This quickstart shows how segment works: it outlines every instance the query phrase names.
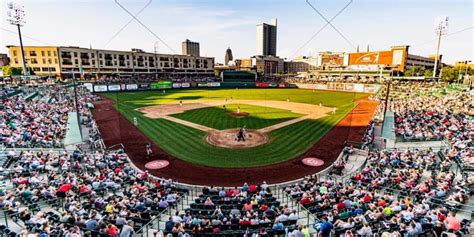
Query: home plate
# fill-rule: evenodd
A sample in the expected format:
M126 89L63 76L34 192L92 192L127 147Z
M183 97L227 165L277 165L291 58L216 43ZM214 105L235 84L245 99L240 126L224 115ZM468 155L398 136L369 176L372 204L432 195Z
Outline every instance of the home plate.
M147 169L154 170L161 169L167 167L169 165L169 161L165 160L154 160L156 161L152 161L145 164L145 168Z
M320 159L313 157L307 157L302 160L302 163L308 166L314 166L312 167L322 166L324 163L324 161Z

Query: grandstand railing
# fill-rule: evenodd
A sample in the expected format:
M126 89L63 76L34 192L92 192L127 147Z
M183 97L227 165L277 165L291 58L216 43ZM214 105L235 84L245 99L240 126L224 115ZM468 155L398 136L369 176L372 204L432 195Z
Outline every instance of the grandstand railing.
M396 135L396 142L433 142L442 141L446 139L444 137L436 138L437 137L429 138L405 138L404 136L400 135Z

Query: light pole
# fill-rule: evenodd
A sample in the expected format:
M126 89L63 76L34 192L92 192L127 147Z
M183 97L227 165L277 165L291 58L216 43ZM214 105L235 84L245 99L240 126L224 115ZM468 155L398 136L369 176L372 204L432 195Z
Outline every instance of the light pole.
M25 23L24 16L25 18L24 7L18 4L9 1L8 6L8 17L7 21L11 24L17 26L19 38L22 57L23 71L23 75L26 76L29 74L26 69L26 61L25 56L22 39L21 32L21 28Z
M442 16L437 19L435 23L435 30L438 37L437 40L437 48L435 62L433 73L433 78L436 78L439 61L439 53L441 38L441 36L447 33L448 27L448 23L449 17L445 16Z

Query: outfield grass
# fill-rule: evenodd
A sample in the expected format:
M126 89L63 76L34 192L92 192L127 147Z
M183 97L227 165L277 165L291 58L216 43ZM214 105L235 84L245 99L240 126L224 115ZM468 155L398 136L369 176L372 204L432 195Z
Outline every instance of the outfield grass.
M304 90L298 89L230 89L190 90L167 90L165 94L159 91L106 93L102 95L117 101L115 108L129 120L137 117L140 130L163 149L177 158L201 165L215 167L252 167L268 165L291 159L305 152L345 116L355 105L354 100L367 96L367 94ZM332 114L316 120L307 120L269 132L271 139L267 144L256 147L245 149L231 149L216 147L209 144L204 140L206 133L202 131L195 129L163 119L151 119L143 116L143 113L136 111L135 108L157 104L178 103L182 100L223 100L231 97L235 99L268 100L286 101L288 97L293 102L316 104L321 103L325 106L338 108L336 114ZM203 121L214 116L213 111L208 109L200 111L193 111L204 118L195 118ZM289 112L284 112L280 118L286 120L291 119L284 116L300 116ZM257 118L260 123L271 123L272 118ZM211 126L211 127L220 126L227 129L229 125L224 123ZM211 124L215 122L202 122Z
M258 129L266 127L292 119L304 116L301 114L294 113L288 110L266 107L243 104L227 104L226 108L220 107L212 107L190 110L183 113L171 115L171 116L219 130L244 127L251 129ZM241 111L249 113L249 116L239 118L228 115L232 112L236 112L239 106Z

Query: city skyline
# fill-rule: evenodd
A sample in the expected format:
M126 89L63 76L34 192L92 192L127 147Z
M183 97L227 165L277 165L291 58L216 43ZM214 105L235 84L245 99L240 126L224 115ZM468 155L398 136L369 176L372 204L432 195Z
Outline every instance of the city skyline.
M234 58L247 58L256 54L256 25L278 17L278 38L277 55L283 58L291 59L299 55L308 55L323 51L348 52L355 52L354 48L338 35L330 26L321 31L306 47L301 47L326 22L309 7L304 0L291 2L282 0L240 1L201 1L197 3L189 0L177 1L154 1L137 17L166 43L158 42L159 53L173 53L165 45L169 45L176 53L180 53L181 42L188 38L200 43L201 56L215 57L218 63L224 62L224 52L230 46L233 50ZM473 2L468 0L444 1L398 1L384 2L371 0L355 1L331 23L345 35L353 45L359 45L362 52L369 44L371 50L384 50L393 45L410 45L410 52L427 56L435 53L435 46L434 20L441 15L448 15L450 19L450 27L447 36L443 38L440 52L443 56L443 61L449 63L459 60L473 60ZM113 35L132 18L112 1L73 1L66 3L59 1L34 1L26 0L17 2L24 5L26 13L26 25L22 28L24 45L54 45L88 47L123 50L138 48L153 53L156 38L141 25L134 21L112 40ZM6 14L2 14L1 53L7 52L6 45L19 45L15 27L6 22ZM328 19L338 12L347 2L343 1L327 2L311 1ZM138 12L148 1L125 1L120 3L134 13ZM6 12L6 1L1 8L2 12ZM266 11L257 11L265 6ZM368 11L373 13L367 16ZM87 12L87 17L82 16Z

